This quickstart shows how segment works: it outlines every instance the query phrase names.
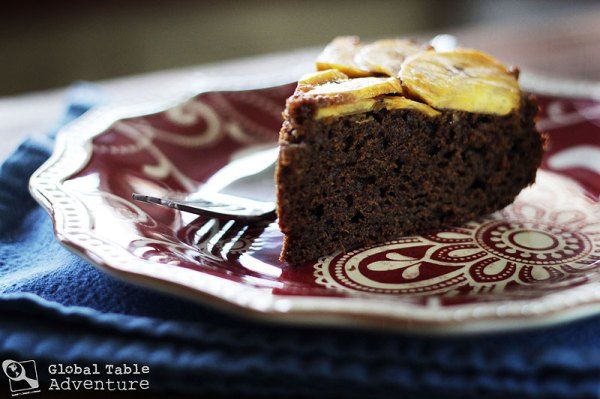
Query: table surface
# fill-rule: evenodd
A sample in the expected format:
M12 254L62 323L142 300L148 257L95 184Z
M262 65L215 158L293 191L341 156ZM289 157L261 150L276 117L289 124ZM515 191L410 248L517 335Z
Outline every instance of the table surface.
M584 14L557 17L540 24L516 26L512 25L476 26L448 32L458 37L460 45L486 50L508 64L517 65L524 71L562 79L586 80L600 87L600 7ZM278 73L284 68L287 76L297 76L312 69L312 62L319 49L311 48L220 63L97 82L108 98L117 101L133 100L141 96L158 94L165 90L179 90L192 88L206 80L221 76L240 76L240 71L250 77ZM4 98L0 98L0 158L4 157L27 135L43 133L55 125L63 110L67 95L67 87L54 90ZM417 34L417 38L433 36Z
M537 21L531 25L496 25L476 26L448 32L458 37L460 45L486 50L508 64L517 65L524 71L553 77L600 82L600 5L594 10L583 14L555 17L541 23ZM251 78L257 75L278 73L285 69L287 76L296 76L313 69L312 62L319 49L309 48L282 53L266 55L232 61L97 82L108 98L117 101L133 100L140 96L160 93L165 90L190 89L204 80L223 76L244 74ZM0 98L0 159L4 158L25 136L43 133L54 126L62 112L67 96L67 88ZM416 34L417 37L430 38L432 34Z

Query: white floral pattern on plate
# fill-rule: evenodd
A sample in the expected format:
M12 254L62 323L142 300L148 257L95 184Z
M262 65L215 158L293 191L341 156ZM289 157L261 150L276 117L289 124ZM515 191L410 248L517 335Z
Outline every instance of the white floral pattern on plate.
M316 282L329 288L387 294L429 295L433 293L447 295L475 295L483 293L500 293L505 290L514 295L533 295L532 289L550 289L554 286L576 286L598 277L597 264L600 260L600 223L597 206L592 200L576 195L577 189L570 180L545 172L539 172L537 183L522 192L515 202L503 210L479 222L471 222L462 227L444 229L429 235L405 238L336 256L324 258L315 267Z
M31 193L51 213L58 238L67 246L110 273L127 280L164 290L238 313L288 323L381 327L439 333L486 331L540 325L596 314L600 309L598 238L600 180L594 162L573 158L574 149L595 153L599 147L597 119L588 120L596 101L541 97L541 102L554 112L540 122L550 128L551 146L537 185L523 192L516 203L486 219L421 237L410 237L321 259L318 263L293 268L278 261L282 236L274 222L257 225L178 214L172 210L131 203L130 194L135 191L153 194L193 191L233 157L275 142L280 123L280 112L293 84L250 90L248 84L229 80L211 89L191 99L155 99L133 104L110 105L91 112L61 130L53 157L32 176Z

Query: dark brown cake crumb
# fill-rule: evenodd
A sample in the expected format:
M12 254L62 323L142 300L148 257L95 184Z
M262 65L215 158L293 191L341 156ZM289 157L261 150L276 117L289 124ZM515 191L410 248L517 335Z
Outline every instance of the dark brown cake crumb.
M537 105L532 97L523 95L520 108L506 116L447 110L434 117L412 109L380 110L347 116L314 120L315 103L291 99L280 135L280 158L276 175L279 225L285 236L281 258L290 263L310 261L338 250L346 250L404 236L431 231L446 226L458 225L502 208L511 203L520 190L533 182L543 154L544 138L534 127Z

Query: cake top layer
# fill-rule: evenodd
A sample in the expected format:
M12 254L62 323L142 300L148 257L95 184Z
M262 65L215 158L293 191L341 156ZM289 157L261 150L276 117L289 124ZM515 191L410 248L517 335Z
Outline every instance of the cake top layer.
M438 110L456 110L478 113L502 115L509 114L519 107L521 96L517 71L508 68L491 56L479 51L470 49L459 49L438 52L430 46L403 39L386 39L363 45L357 37L338 37L331 42L317 58L316 65L318 72L306 75L299 80L295 98L310 99L318 106L317 118L334 116L349 113L363 112L378 106L389 108L403 107L416 108L430 115L435 115ZM402 101L389 100L393 97L401 97Z

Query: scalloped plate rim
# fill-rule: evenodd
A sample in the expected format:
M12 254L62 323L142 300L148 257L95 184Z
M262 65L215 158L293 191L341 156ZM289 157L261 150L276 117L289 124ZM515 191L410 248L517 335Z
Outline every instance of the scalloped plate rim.
M255 83L247 78L236 81L215 80L192 93L177 94L169 98L147 98L134 105L130 103L116 103L98 107L60 129L52 155L31 177L29 187L32 196L51 216L55 234L62 245L87 260L101 270L129 282L179 296L244 317L275 323L380 329L439 335L507 331L547 326L600 314L600 282L593 282L539 298L479 304L456 305L454 309L432 310L376 296L327 297L278 295L244 284L164 264L160 265L131 256L131 260L118 265L95 247L90 249L73 235L65 233L58 222L63 215L59 205L48 199L48 189L60 192L67 202L80 201L70 196L62 184L86 166L92 153L90 144L92 139L106 131L109 126L121 119L163 111L202 93L213 91L252 90L272 87L291 82L291 79ZM66 158L66 151L78 153ZM56 166L61 163L66 163L61 169ZM589 97L597 97L590 90ZM149 265L155 270L148 272ZM210 288L211 282L219 280ZM562 89L559 95L566 94Z

